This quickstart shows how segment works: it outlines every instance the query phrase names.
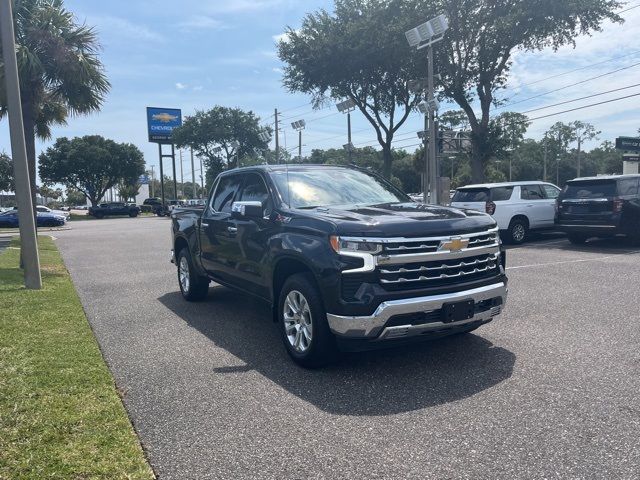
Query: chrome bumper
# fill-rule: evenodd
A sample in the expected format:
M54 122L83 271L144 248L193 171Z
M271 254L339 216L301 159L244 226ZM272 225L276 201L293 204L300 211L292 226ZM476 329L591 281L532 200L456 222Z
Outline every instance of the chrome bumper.
M448 294L382 302L371 316L343 316L327 314L328 323L333 333L341 337L350 338L384 340L414 336L433 331L452 329L479 321L488 321L499 314L506 303L508 289L504 283L499 283L481 288ZM427 313L442 308L444 304L448 303L473 299L477 303L492 299L500 296L503 304L478 313L472 318L461 321L448 323L442 322L433 322L417 325L410 325L394 326L385 328L386 324L393 316L421 312Z

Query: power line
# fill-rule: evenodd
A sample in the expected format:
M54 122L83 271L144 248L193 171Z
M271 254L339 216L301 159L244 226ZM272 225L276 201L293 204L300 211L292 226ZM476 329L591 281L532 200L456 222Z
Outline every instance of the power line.
M640 62L624 67L593 77L568 85L536 95L514 102L507 103L507 104L496 107L496 110L506 108L510 106L522 103L554 93L595 80L622 71L638 66Z
M610 59L588 65L547 77L531 82L519 85L516 87L509 87L512 88L522 88L522 87L535 85L553 79L573 73L587 69L617 60L629 57L640 53L640 50L638 50L621 56L610 58ZM514 97L520 94L515 92Z
M632 88L640 86L640 83L636 84L619 88L582 97L574 99L561 102L554 104L525 111L518 113L525 114L542 110L575 102L591 98Z

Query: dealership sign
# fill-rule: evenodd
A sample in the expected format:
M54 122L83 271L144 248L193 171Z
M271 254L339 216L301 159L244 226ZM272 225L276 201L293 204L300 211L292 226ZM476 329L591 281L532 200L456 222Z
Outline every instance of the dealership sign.
M180 127L182 124L182 117L180 109L173 109L149 107L147 109L147 120L149 141L157 143L171 143L172 134L174 129Z
M632 137L620 137L616 139L616 149L626 151L636 152L640 152L640 138Z

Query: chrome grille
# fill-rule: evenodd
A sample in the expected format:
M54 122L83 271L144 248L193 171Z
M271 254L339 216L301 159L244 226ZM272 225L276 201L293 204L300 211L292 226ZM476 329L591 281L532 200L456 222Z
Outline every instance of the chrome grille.
M391 285L406 284L424 282L432 282L438 280L456 279L484 273L491 272L499 267L500 259L500 255L492 253L454 260L443 260L402 265L387 266L379 270L380 276L380 283L383 285Z

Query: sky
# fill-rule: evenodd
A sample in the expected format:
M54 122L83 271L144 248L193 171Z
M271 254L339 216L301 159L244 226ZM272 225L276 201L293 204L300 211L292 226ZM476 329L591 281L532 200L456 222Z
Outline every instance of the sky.
M143 151L148 168L158 165L158 147L147 140L145 107L181 108L184 115L219 105L252 110L267 124L272 122L275 107L282 111L281 145L293 151L297 145L297 136L290 123L305 118L307 127L303 134L303 156L315 148L339 148L346 143L346 118L333 107L314 112L307 96L288 93L282 85L282 65L276 54L276 41L288 27L298 28L305 14L321 8L332 9L332 0L183 0L179 2L163 0L66 0L65 5L81 21L96 27L103 50L101 56L112 87L100 113L68 119L68 125L54 128L53 137L97 134L122 142L131 142ZM575 47L567 46L558 51L516 52L507 89L499 94L511 105L494 113L506 110L525 112L532 118L640 92L640 85L561 106L544 108L565 101L640 84L640 45L636 28L640 20L640 7L621 14L626 20L624 25L606 23L602 32L578 38ZM612 141L618 136L635 136L640 126L640 96L534 121L526 136L539 139L554 122L580 120L593 123L601 133L596 141L586 145L587 150L606 140ZM422 129L422 117L416 112L397 134L395 146L413 151L418 143L416 132ZM353 143L357 146L377 146L373 129L358 112L353 117ZM0 121L0 151L10 152L7 119ZM191 168L185 154L184 179L190 179ZM37 143L38 151L51 145L53 141ZM457 109L455 105L443 104L440 110ZM631 0L626 8L640 4Z

